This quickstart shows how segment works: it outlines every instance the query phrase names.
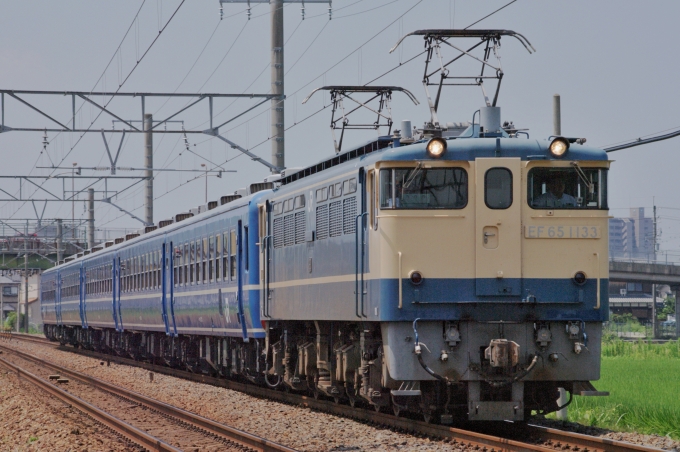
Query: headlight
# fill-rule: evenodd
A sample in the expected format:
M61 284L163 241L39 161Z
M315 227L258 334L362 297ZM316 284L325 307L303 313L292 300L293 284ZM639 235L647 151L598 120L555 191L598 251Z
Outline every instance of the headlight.
M437 137L431 139L428 143L426 147L427 151L431 157L438 158L442 156L446 150L447 146L446 140L442 138Z
M554 157L559 158L565 154L569 147L569 141L562 137L557 137L550 143L549 149L551 153Z

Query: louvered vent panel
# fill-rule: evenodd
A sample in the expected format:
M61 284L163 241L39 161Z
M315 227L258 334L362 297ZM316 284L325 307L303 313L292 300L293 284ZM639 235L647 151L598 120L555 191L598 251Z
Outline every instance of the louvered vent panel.
M328 204L317 207L316 212L316 239L319 240L328 238L329 229Z
M343 200L343 230L344 234L351 234L355 233L356 227L356 217L357 213L356 202L356 196L351 198L347 198Z
M304 211L300 211L295 214L295 243L298 244L305 243L306 216Z
M284 246L292 246L295 242L295 222L294 215L291 214L284 217Z
M343 222L342 201L337 201L330 204L330 236L332 237L341 236L343 229Z
M279 218L274 220L273 225L274 223L274 248L279 248L283 247L284 243L283 219L284 218Z

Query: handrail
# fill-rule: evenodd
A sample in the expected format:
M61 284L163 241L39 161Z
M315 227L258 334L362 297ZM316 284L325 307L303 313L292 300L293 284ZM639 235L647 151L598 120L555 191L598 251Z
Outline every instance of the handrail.
M262 286L262 313L263 317L272 317L269 313L269 293L270 271L269 265L270 255L270 243L273 236L271 234L263 236L261 240L262 246L262 251L264 256L263 260L264 280Z
M364 283L365 261L365 235L363 225L363 220L359 226L359 219L368 215L368 212L364 212L355 216L355 315L360 318L365 317L364 313ZM361 230L361 264L359 262L359 230ZM361 277L359 277L359 268L361 266Z
M597 286L596 288L597 294L597 298L596 305L594 309L599 310L600 308L601 303L600 284L600 255L598 252L594 252L596 253L592 253L596 256L597 260L597 283L596 281Z
M402 278L402 253L398 251L398 280L399 288L398 286L399 301L398 308L402 310L403 304L403 299Z

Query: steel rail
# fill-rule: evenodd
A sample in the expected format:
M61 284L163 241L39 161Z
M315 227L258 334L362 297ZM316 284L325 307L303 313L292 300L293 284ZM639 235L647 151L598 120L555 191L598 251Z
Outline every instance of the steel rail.
M180 452L182 451L147 433L119 419L67 392L11 363L0 357L0 364L17 373L18 378L24 378L42 390L85 413L114 431L121 434L133 442L149 450Z
M302 405L312 409L367 422L372 422L395 429L434 437L450 439L453 444L485 448L499 452L514 451L536 451L545 452L563 449L597 452L664 452L662 449L576 433L530 424L508 423L508 435L523 434L542 444L533 444L498 436L498 434L489 434L424 422L367 409L362 409L298 394L279 391L257 386L185 371L168 367L93 351L60 346L48 340L31 337L30 341L51 345L60 350L71 352L101 360L107 360L115 363L143 368L150 371L200 383L226 388L248 394L260 398L264 398L298 406ZM27 335L19 335L18 338L23 340Z
M106 391L125 399L130 400L172 417L221 437L264 452L295 452L295 450L260 437L208 419L198 415L121 387L90 376L52 363L24 352L13 349L0 345L0 347L10 351L20 357L36 364L50 368L62 375L66 375L73 379Z

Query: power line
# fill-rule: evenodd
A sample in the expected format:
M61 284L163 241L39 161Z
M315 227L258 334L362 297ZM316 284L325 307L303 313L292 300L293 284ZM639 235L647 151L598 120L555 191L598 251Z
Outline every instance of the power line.
M472 26L475 25L480 22L491 16L510 5L516 2L518 0L513 0L511 1L505 5L480 19L464 28L464 30L466 30Z
M117 94L126 82L161 36L163 31L165 30L175 16L186 0L182 0L168 20L160 30L151 43L127 75L119 85L115 92ZM84 131L80 136L76 142L64 157L60 160L59 165L69 156L85 135ZM89 130L92 124L100 117L103 112L101 109L95 118L91 123L87 130ZM105 109L113 99L114 95L103 105ZM15 214L27 203L24 202L15 212ZM37 188L31 195L31 196L37 192ZM54 174L53 170L50 174ZM11 218L14 214L12 214Z

